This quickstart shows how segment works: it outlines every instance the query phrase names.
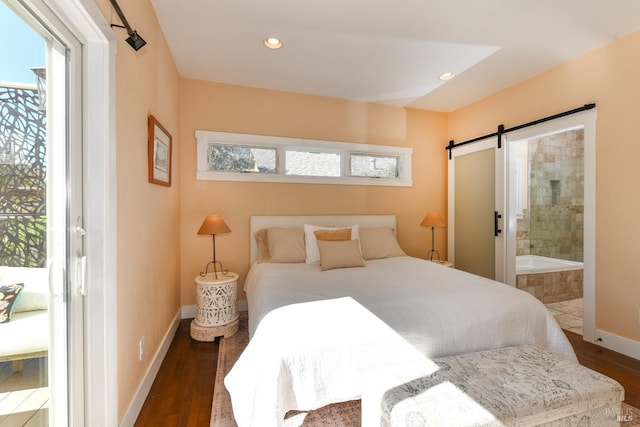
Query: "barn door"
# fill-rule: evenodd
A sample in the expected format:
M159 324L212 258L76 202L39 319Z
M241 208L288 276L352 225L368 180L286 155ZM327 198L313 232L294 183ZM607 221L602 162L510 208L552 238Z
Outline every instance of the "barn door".
M489 278L504 281L504 235L503 231L504 193L504 149L497 149L497 138L490 138L472 145L461 147L451 151L452 155L449 161L449 237L450 259L458 269Z

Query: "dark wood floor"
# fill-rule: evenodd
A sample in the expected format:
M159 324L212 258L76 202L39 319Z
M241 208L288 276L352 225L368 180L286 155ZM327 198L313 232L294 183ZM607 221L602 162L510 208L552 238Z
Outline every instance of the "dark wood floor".
M189 334L190 318L181 322L135 425L140 426L194 426L198 427L209 426L216 366L219 346L218 341L211 343L198 342L191 339ZM640 409L640 361L583 341L581 336L570 332L566 332L581 364L616 379L625 389L625 402Z
M192 319L186 319L181 321L173 340L136 422L134 426L161 426L165 427L178 426L200 427L209 426L211 412L214 380L218 354L219 338L214 342L200 342L190 339L190 324Z
M619 382L625 388L625 403L640 409L640 361L613 351L582 340L582 336L568 331L564 331L575 351L580 363L589 368L599 372L612 378Z

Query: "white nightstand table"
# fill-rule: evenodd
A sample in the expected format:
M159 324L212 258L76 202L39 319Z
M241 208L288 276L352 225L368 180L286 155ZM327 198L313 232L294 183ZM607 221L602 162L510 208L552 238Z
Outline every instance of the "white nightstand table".
M433 259L429 261L446 267L449 267L453 268L453 263L449 261Z
M231 272L224 273L210 273L203 277L198 275L194 280L196 286L197 310L195 319L191 322L190 333L192 338L198 341L212 342L217 336L230 337L238 330L239 322L239 315L237 309L237 283L239 275Z

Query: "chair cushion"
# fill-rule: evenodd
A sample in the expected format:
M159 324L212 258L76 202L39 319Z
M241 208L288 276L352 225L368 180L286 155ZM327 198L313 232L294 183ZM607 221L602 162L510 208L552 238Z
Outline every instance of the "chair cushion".
M20 359L22 355L48 351L49 335L49 326L48 316L49 314L47 310L41 310L39 311L33 311L14 313L11 322L0 324L0 360L5 360Z

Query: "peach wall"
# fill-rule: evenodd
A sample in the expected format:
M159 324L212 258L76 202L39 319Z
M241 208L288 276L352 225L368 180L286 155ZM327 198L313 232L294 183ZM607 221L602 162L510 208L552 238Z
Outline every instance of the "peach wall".
M116 58L117 196L117 258L118 368L119 420L124 416L152 360L180 307L179 272L179 189L180 183L179 76L150 1L119 0L119 4L130 22L148 43L136 53L126 42L126 30L114 29L118 41ZM147 117L152 113L173 137L173 185L169 188L148 183L147 160ZM98 4L109 23L120 23L107 0L98 0ZM138 357L139 339L145 337L145 356L141 362Z
M596 258L596 328L636 341L640 341L639 315L640 309L640 287L638 281L640 266L637 259L640 225L637 219L640 208L637 186L640 181L640 169L637 164L640 157L640 131L637 102L640 96L640 31L564 64L536 77L516 85L451 114L449 118L449 138L459 141L495 131L499 123L508 127L593 102L598 104L597 137Z
M216 255L228 269L240 273L240 289L249 268L249 216L254 215L362 214L397 214L399 242L408 254L424 258L431 239L428 230L418 226L428 209L446 213L446 114L407 109L186 79L181 80L181 195L181 280L183 305L195 305L194 278L211 258L211 237L195 235L206 214L222 215L232 232L216 238ZM281 136L411 147L413 151L413 188L362 186L196 181L196 130L204 130ZM446 255L446 236L443 230L438 230L437 248ZM245 299L244 292L240 291L238 299Z

